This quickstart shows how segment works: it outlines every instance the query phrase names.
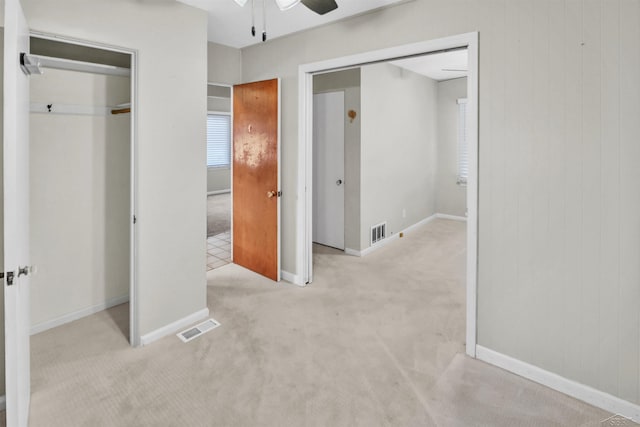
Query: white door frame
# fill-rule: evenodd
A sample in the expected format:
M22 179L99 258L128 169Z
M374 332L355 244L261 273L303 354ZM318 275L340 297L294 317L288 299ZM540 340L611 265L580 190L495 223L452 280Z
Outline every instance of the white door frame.
M312 160L313 88L313 76L316 74L408 57L416 56L451 49L466 47L468 52L468 68L467 91L469 122L469 173L467 185L467 234L466 353L472 357L476 357L477 283L478 224L478 32L464 34L377 50L313 63L300 65L298 75L299 134L298 143L298 178L297 223L296 284L302 286L312 282L313 276L312 225Z
M215 86L226 87L230 88L230 111L228 112L215 111L207 109L207 114L211 114L230 115L230 164L229 168L230 178L230 251L230 259L233 263L233 122L234 118L233 113L233 109L234 105L233 100L233 85L207 81L207 87L211 85ZM208 168L207 166L207 184L208 182Z
M138 95L137 91L138 83L138 50L73 38L54 34L31 31L30 36L44 39L116 52L131 55L130 91L131 97L130 160L130 230L129 234L130 248L130 290L129 294L130 314L130 334L129 339L131 346L136 347L141 346L141 340L139 328L138 308L139 304L137 280L138 263L137 244L138 238L134 218L137 218L137 161L138 157L137 150L137 117Z

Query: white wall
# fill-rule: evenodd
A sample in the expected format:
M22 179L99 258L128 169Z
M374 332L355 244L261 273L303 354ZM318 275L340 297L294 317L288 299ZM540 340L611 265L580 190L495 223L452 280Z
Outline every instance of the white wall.
M128 0L87 0L80 2L73 0L50 2L43 0L21 0L31 29L134 49L138 50L137 173L137 208L139 325L142 336L206 308L205 248L206 218L205 194L206 190L205 133L207 65L206 12L175 2L159 2Z
M466 213L466 186L457 184L457 144L458 108L457 99L466 98L467 88L467 78L459 78L450 80L438 82L437 86L438 108L438 128L436 194L436 209L438 213L464 217Z
M245 81L282 77L283 269L296 272L296 210L298 138L298 65L371 50L463 33L479 31L479 49L479 212L478 343L484 346L635 403L640 403L640 342L638 301L640 296L640 200L636 186L640 179L640 80L640 2L633 0L521 0L417 0L242 49L242 73Z
M38 267L38 274L31 279L31 325L37 326L81 310L104 304L116 298L129 298L130 156L130 114L110 115L78 115L39 113L31 113L30 118L30 243L32 263ZM43 74L30 79L30 102L61 105L113 106L130 101L130 78L48 69Z
M341 71L314 76L313 82L314 88L314 93L330 92L340 90L344 92L345 121L344 125L345 133L345 173L344 178L345 196L345 216L344 220L345 248L360 250L360 174L361 128L360 115L361 111L360 94L360 68ZM348 110L354 110L358 114L352 122L347 115Z
M362 110L361 149L361 248L370 247L370 227L386 220L388 236L403 230L435 213L435 189L437 142L437 84L434 80L390 64L383 63L361 67L361 106Z

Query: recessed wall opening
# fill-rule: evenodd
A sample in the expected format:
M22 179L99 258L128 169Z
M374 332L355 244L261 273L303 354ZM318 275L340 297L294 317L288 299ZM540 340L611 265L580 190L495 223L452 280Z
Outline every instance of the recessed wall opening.
M32 263L37 266L37 273L31 278L31 334L39 333L89 315L99 313L96 322L120 330L124 338L136 346L135 304L128 304L133 300L135 271L134 196L134 121L132 112L135 99L135 59L133 53L84 43L80 44L42 35L31 35L29 54L42 59L42 75L32 74L30 78L30 243Z
M306 197L298 203L298 273L300 286L313 282L315 254L330 255L349 255L368 256L372 251L392 250L392 244L401 245L398 239L447 222L457 222L463 234L459 244L466 262L456 267L453 274L461 273L466 295L466 353L475 357L476 335L477 211L477 33L461 35L299 66L300 142L299 193ZM344 246L318 242L318 224L336 224L333 235L344 238ZM345 136L344 151L328 145L321 137L330 130ZM386 222L384 239L371 243L371 227ZM326 203L326 192L344 185L344 196L334 196L338 203ZM339 154L344 157L344 178L330 175L337 173L329 165L340 163ZM339 93L330 109L323 104L330 93ZM341 118L326 119L329 111L340 110ZM353 93L355 87L358 94L351 102L344 101L349 90ZM357 125L356 138L346 138L347 132Z

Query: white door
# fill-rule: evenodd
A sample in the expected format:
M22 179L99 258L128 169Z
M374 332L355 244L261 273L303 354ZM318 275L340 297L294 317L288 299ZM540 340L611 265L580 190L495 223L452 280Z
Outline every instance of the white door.
M4 92L3 179L4 245L4 276L5 342L6 410L7 426L27 427L30 401L29 294L29 278L25 271L20 269L29 265L29 203L28 161L29 153L29 85L28 78L20 69L20 53L29 51L29 34L24 15L19 0L5 0L4 23Z
M344 103L344 91L314 94L313 117L313 241L328 246L344 250L344 243L345 186L344 179L344 126L345 122Z

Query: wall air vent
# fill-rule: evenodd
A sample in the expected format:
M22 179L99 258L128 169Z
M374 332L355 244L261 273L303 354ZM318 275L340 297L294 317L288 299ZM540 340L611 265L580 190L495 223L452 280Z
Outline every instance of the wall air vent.
M185 343L190 341L201 335L214 329L221 325L220 323L213 319L209 319L195 326L177 334L178 337Z
M378 224L371 227L371 245L378 243L382 240L386 238L386 227L387 223L383 221L383 223Z

